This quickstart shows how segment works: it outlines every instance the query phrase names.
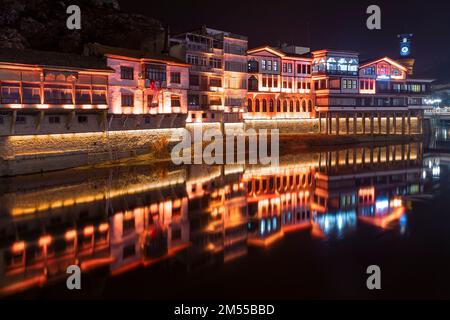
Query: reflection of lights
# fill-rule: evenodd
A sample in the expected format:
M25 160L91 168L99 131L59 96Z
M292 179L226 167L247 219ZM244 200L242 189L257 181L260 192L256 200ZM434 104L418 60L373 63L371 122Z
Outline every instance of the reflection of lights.
M392 200L391 203L391 207L398 207L402 206L402 200L400 199L396 198Z
M407 224L407 217L406 215L402 215L399 220L400 229L400 233L403 234L405 233Z
M84 234L85 236L89 236L93 234L94 230L94 227L92 226L88 226L84 228Z
M99 230L101 232L105 232L109 229L109 225L106 223L102 223L101 225L100 223Z
M76 236L76 234L77 234L75 230L70 230L66 232L65 235L65 239L69 241L69 240L73 240Z
M273 217L272 222L274 231L275 230L277 229L277 221L276 217Z
M388 199L379 199L381 200L376 200L375 204L377 211L380 210L380 211L383 210L387 209L389 205L389 203Z
M265 231L265 220L261 220L260 225L260 231L261 235L264 235Z
M343 223L342 216L338 216L338 229L341 230L342 228Z
M44 247L50 245L52 241L52 237L48 235L49 236L42 236L39 240L39 246Z
M426 171L424 169L422 173L422 178L425 179L426 179L427 175Z
M267 230L269 234L271 231L271 226L270 219L268 219L267 222Z
M19 241L21 242L17 242L12 245L12 249L11 249L13 253L19 253L24 251L25 249L25 242L23 241Z
M433 166L432 169L432 173L433 177L439 177L440 175L440 167L438 166Z

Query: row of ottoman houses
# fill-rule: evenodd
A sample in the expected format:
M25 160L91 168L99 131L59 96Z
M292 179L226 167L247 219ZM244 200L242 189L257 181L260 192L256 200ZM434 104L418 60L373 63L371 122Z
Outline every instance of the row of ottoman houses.
M247 48L247 37L204 27L199 29L170 37L163 54L105 46L96 43L86 45L84 55L27 50L0 49L0 135L78 132L93 130L180 127L190 123L219 122L223 123L265 120L276 121L319 118L320 133L410 133L413 119L417 130L421 131L425 97L429 94L431 79L412 79L412 67L386 56L362 62L356 52L326 49L309 52L309 48L293 46Z

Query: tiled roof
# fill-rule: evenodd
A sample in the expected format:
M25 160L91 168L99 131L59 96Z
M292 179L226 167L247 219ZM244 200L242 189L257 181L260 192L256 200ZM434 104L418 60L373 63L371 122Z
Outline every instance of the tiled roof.
M31 50L23 50L8 48L0 48L0 63L4 62L7 63L15 63L33 65L48 67L73 68L76 69L89 69L96 70L109 71L113 70L106 65L105 59L100 58L67 53Z

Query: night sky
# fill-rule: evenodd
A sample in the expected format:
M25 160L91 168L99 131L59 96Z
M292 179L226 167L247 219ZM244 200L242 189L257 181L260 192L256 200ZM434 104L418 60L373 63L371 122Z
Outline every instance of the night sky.
M159 20L165 25L169 24L172 33L183 32L203 25L248 36L250 48L264 44L275 45L281 42L293 43L303 46L308 46L308 28L310 32L310 45L311 49L330 48L345 49L360 52L361 59L383 56L398 57L399 47L397 33L413 33L412 55L416 59L415 76L423 76L450 81L450 1L423 0L419 1L396 0L348 1L339 0L331 1L312 0L308 1L298 0L275 0L271 1L237 0L218 1L210 0L164 0L160 1L138 0L119 0L122 11L141 13ZM366 8L372 4L378 4L381 9L381 30L369 30L366 26L367 17Z

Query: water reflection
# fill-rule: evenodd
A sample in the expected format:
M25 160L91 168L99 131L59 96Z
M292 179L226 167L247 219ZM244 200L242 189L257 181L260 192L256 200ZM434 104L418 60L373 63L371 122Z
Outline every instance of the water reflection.
M66 267L75 263L85 271L106 268L111 277L141 267L149 267L163 260L188 252L185 263L191 268L200 268L245 257L252 245L270 251L271 246L283 242L284 235L294 232L304 232L317 239L342 238L356 229L360 223L386 229L396 222L402 234L407 230L406 198L423 193L424 182L431 169L431 176L437 174L433 168L423 168L422 143L415 142L408 144L365 146L355 146L333 150L304 152L283 156L278 167L250 165L172 167L168 165L109 168L90 170L76 170L37 177L30 176L2 180L0 193L0 295L6 295L66 278Z

